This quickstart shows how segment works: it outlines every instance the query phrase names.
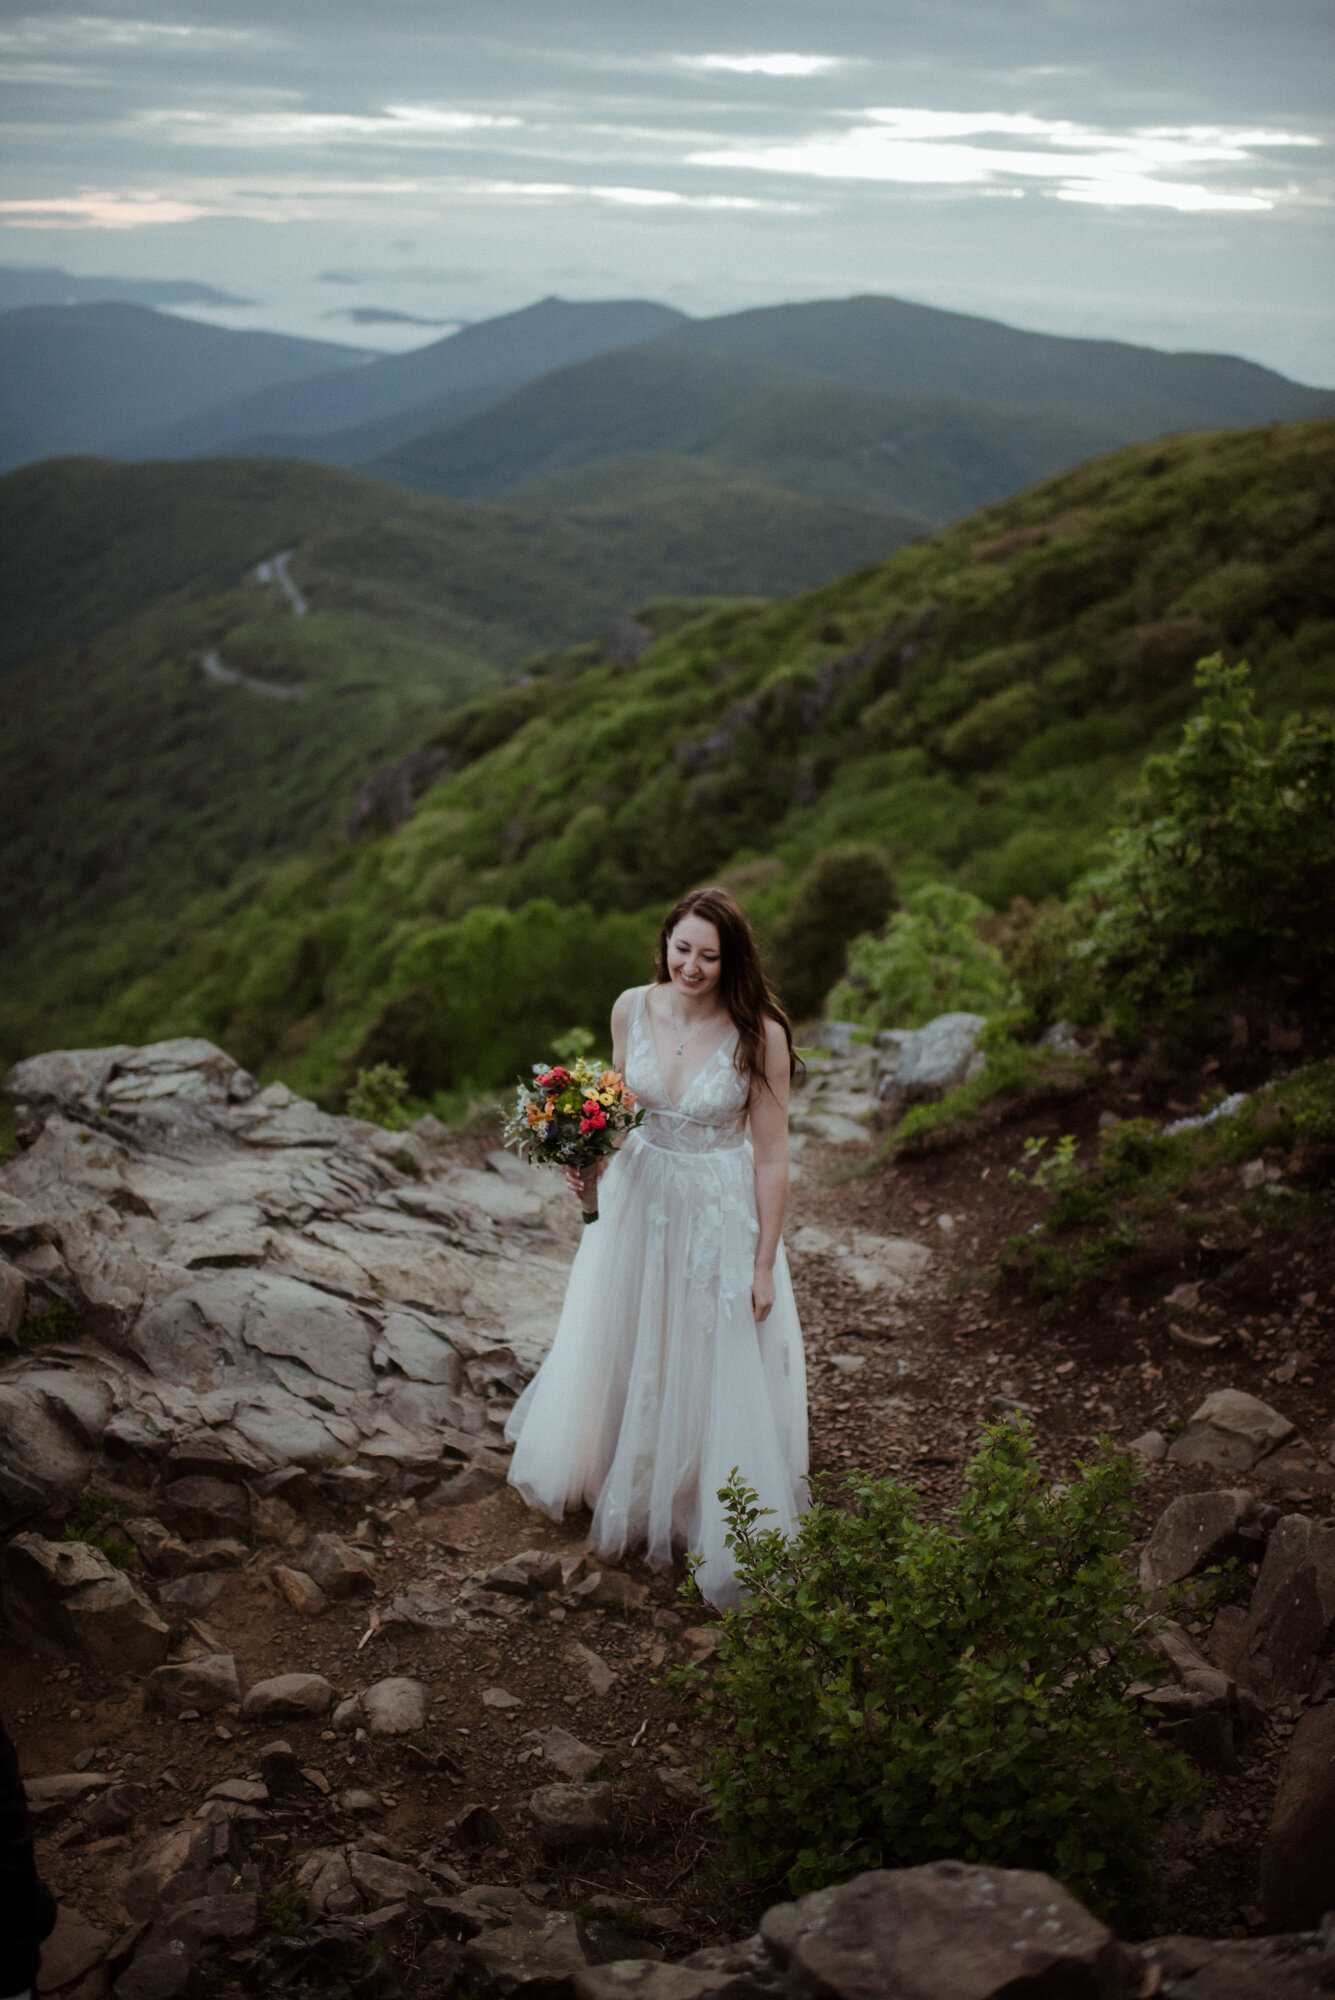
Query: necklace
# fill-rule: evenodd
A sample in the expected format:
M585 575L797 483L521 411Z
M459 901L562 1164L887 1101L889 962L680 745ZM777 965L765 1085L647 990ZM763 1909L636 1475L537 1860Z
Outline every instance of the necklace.
M673 999L669 993L668 1000L668 1007L673 1028L678 1038L675 1048L675 1054L680 1056L684 1053L685 1047L699 1035L712 1017L705 1017L690 1034L682 1036Z

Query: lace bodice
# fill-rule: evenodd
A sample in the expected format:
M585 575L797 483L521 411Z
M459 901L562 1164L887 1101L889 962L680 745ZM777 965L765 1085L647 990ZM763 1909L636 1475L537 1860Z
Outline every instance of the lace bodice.
M675 1105L668 1096L647 1012L647 987L637 991L629 1025L625 1066L626 1081L647 1113L637 1135L657 1147L678 1152L698 1153L737 1148L744 1145L749 1084L734 1065L737 1036L735 1027L699 1067Z

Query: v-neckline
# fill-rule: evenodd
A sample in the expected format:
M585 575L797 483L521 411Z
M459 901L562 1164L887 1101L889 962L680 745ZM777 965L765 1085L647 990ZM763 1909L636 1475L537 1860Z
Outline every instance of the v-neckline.
M727 1045L731 1036L736 1034L735 1022L722 1039L704 1058L675 1099L669 1093L662 1059L656 1035L654 1022L648 1003L648 994L651 989L646 987L642 991L641 998L645 1029L667 1106L672 1112L677 1112L714 1059Z

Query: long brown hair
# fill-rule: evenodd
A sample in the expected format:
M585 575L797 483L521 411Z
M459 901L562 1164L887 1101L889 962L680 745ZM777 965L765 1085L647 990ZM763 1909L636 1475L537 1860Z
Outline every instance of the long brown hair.
M685 918L695 916L716 926L720 945L719 997L738 1030L737 1067L743 1074L765 1078L765 1021L772 1018L782 1029L788 1048L790 1078L799 1066L789 1020L767 982L752 932L742 909L728 890L715 886L694 890L681 897L665 917L653 951L657 984L670 983L666 951L673 931Z

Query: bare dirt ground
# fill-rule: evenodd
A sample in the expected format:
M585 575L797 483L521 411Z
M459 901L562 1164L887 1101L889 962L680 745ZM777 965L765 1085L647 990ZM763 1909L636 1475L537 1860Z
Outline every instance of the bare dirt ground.
M306 1850L349 1840L471 1882L523 1883L554 1905L592 1907L676 1954L744 1930L766 1900L734 1879L691 1774L709 1745L690 1711L663 1686L664 1669L707 1650L707 1608L682 1603L676 1579L625 1566L648 1593L640 1609L594 1606L572 1594L469 1605L469 1581L526 1547L580 1555L587 1521L552 1525L506 1488L470 1506L434 1507L400 1475L362 1517L322 1504L305 1527L332 1528L377 1550L377 1597L338 1603L316 1620L290 1610L267 1579L275 1560L300 1564L300 1552L261 1547L224 1581L194 1646L233 1652L243 1686L294 1669L323 1673L340 1697L397 1673L431 1686L430 1727L413 1740L336 1735L319 1722L252 1725L234 1714L175 1721L144 1716L140 1679L38 1661L10 1646L0 1655L0 1703L29 1776L85 1767L145 1784L150 1802L134 1830L85 1845L64 1844L70 1822L39 1830L40 1867L61 1899L115 1932L123 1923L117 1880L133 1842L193 1811L214 1783L258 1773L259 1747L281 1734L321 1778L302 1799L241 1808L242 1831L267 1889L281 1888ZM1172 1235L1076 1310L1048 1317L997 1283L994 1260L1006 1239L1041 1216L1045 1197L1006 1180L1027 1132L1094 1131L1100 1109L1132 1110L1105 1092L1003 1125L968 1145L874 1165L879 1147L805 1147L789 1225L913 1238L934 1252L924 1279L898 1299L861 1291L828 1256L795 1258L795 1280L808 1343L814 1468L892 1473L913 1483L930 1513L950 1505L981 1427L1017 1404L1030 1416L1047 1472L1057 1477L1106 1433L1120 1443L1187 1417L1210 1389L1231 1384L1274 1402L1324 1451L1332 1419L1328 1359L1335 1326L1335 1248L1245 1236L1222 1190L1217 1235L1184 1252ZM1160 1861L1164 1898L1155 1929L1229 1935L1257 1928L1255 1862L1291 1714L1278 1709L1245 1750L1241 1776L1209 1778L1202 1823L1170 1830ZM528 1732L564 1727L597 1751L620 1800L617 1844L565 1867L542 1860L525 1809L532 1790L557 1778ZM1224 1344L1207 1352L1181 1346L1164 1296L1183 1279L1210 1277L1217 1244L1228 1250ZM469 1616L442 1631L376 1623L375 1613L412 1584L464 1605ZM1143 1489L1147 1525L1179 1490L1227 1483L1217 1474L1154 1466ZM470 1845L466 1808L487 1806L500 1826ZM409 1968L418 1939L411 1916L391 1941ZM494 1139L478 1135L458 1144L476 1164ZM337 1803L349 1786L375 1795L363 1810ZM1329 1498L1307 1495L1306 1511L1326 1512Z

